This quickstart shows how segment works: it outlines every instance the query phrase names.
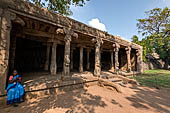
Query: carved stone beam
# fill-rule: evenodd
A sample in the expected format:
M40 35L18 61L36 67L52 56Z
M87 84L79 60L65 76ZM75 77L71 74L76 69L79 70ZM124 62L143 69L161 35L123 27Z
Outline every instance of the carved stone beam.
M57 34L64 34L72 36L76 38L78 38L78 34L76 33L72 30L70 29L72 28L65 28L61 29L63 28L58 28L56 31Z
M25 26L25 24L24 20L19 17L17 17L12 21L15 23L17 23L21 25L21 26Z

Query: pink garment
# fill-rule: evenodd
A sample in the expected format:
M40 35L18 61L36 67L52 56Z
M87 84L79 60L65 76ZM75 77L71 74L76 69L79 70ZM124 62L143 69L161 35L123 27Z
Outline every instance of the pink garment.
M12 80L13 78L12 74L9 78L9 80Z

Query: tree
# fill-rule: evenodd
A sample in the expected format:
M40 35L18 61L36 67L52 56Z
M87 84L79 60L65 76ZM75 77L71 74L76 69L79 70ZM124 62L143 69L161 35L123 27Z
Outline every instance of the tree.
M145 58L147 51L147 46L146 48L147 44L145 44L145 39L142 39L140 42L138 36L134 35L133 35L132 39L131 37L133 43L135 43L139 45L143 46L143 60L146 61L146 58Z
M27 0L29 1L40 7L44 7L48 9L49 10L51 10L64 15L72 15L72 10L71 12L70 7L71 5L78 6L84 6L85 2L90 0Z
M167 7L163 9L159 8L155 8L151 10L146 12L147 16L147 18L143 19L138 19L138 21L137 26L140 33L142 33L143 36L146 36L145 41L145 45L150 44L148 45L152 48L148 48L151 49L150 52L154 51L152 50L154 49L160 56L165 62L165 68L168 69L170 54L170 9L168 9Z
M132 41L133 42L137 44L139 44L139 40L138 36L134 35L133 36L131 39Z

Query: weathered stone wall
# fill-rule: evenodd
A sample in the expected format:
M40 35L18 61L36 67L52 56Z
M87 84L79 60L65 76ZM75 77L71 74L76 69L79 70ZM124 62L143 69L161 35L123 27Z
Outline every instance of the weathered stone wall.
M15 19L15 15L13 15L8 11L4 9L5 10L1 9L0 10L0 17L1 17L0 21L1 19L0 24L1 22L0 27L0 94L4 94L6 82L6 79L8 71L8 65L9 55L10 39L10 32L12 27L11 25L11 21L14 17Z
M3 87L3 75L2 74L4 73L1 73L3 71L4 67L3 68L4 61L3 63L4 59L4 50L5 48L3 46L3 41L1 37L1 33L2 23L2 19L3 9L0 9L0 90L0 94L4 93L2 92L3 88L2 85Z

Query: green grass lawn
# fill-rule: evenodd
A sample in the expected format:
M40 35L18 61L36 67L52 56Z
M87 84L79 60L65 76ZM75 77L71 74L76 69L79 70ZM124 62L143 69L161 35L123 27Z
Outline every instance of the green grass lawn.
M140 75L134 76L133 78L137 80L141 85L152 87L170 88L170 70L154 69L156 70L148 70L144 71L144 73Z

